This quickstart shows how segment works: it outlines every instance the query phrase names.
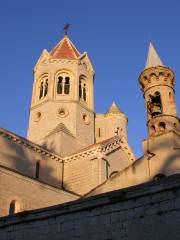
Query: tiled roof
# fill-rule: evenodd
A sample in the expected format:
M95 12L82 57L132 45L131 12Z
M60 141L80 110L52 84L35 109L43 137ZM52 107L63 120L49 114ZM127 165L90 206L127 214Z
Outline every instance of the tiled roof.
M67 36L66 34L63 39L59 42L51 52L51 56L54 58L73 59L77 59L80 55L79 51L76 48Z

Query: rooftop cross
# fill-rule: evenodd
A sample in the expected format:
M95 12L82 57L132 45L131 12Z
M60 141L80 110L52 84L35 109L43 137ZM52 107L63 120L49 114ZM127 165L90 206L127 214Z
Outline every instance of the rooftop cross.
M66 22L63 28L65 35L67 35L67 31L71 24L67 23Z

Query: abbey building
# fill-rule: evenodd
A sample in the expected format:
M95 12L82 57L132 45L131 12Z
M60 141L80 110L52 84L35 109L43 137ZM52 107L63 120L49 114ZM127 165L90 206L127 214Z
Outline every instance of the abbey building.
M174 83L174 72L163 64L153 45L150 43L148 56L146 65L139 78L139 83L146 103L148 136L143 142L143 157L136 159L128 143L127 130L127 117L114 102L104 114L94 113L94 79L95 71L87 53L80 53L66 34L61 41L50 51L44 50L34 68L34 78L27 139L21 137L5 129L0 128L0 217L22 211L46 207L94 195L139 184L180 172L180 143L179 120L176 109Z

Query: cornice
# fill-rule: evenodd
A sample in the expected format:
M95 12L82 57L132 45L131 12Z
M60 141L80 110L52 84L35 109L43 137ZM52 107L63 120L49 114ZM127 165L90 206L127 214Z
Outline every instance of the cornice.
M59 156L55 154L32 142L26 139L8 131L8 130L1 128L0 129L0 136L1 136L14 142L17 144L21 145L29 149L42 155L52 159L59 162L63 162L63 159Z
M83 149L80 151L69 156L64 157L60 157L60 156L47 150L40 146L26 139L8 131L2 128L0 128L0 136L1 136L29 149L42 155L52 159L61 163L64 162L64 163L68 163L72 161L84 158L93 158L98 154L107 155L111 153L113 151L119 148L123 150L127 155L130 161L133 162L135 159L134 155L131 150L125 138L119 136L115 136L102 142L91 145L83 150Z

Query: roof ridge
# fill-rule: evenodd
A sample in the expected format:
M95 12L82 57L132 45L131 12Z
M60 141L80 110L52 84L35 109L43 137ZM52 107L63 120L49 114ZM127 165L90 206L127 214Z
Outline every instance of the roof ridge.
M70 155L65 157L67 160L67 158L71 158L76 155L82 154L84 151L84 153L88 151L91 151L92 149L105 147L112 143L113 142L122 140L121 139L121 137L117 135L116 135L112 137L104 140L102 141L88 146L75 152Z

